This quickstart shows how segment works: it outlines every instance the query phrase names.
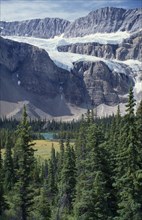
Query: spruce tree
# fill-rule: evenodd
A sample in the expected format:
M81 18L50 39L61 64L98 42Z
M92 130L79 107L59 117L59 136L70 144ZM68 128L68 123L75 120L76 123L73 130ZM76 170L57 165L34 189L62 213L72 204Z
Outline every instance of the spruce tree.
M105 172L108 177L107 185L109 192L109 207L111 211L113 217L116 216L117 208L117 197L116 195L117 191L114 186L116 170L116 158L120 143L120 136L121 124L121 120L120 109L118 105L117 113L112 119L112 121L109 127L105 132L106 136L105 138L105 142L103 143L103 147L104 147L106 151L104 160L106 160L107 161L106 170Z
M48 194L45 184L44 186L41 190L40 196L39 196L37 204L39 205L35 208L37 208L38 215L38 219L43 220L50 220L51 218L51 211L49 202L48 198Z
M64 151L65 151L64 147L64 143L62 139L60 141L60 154L59 165L60 169L62 169L64 158Z
M4 180L3 175L3 163L1 153L1 142L0 144L0 218L2 216L6 208L8 207L5 199L4 189L4 185L3 178Z
M47 180L48 176L48 160L46 160L48 159L44 160L43 164L42 162L41 171L41 181Z
M23 114L23 118L18 127L17 132L17 139L14 149L15 147L16 156L17 160L17 164L15 172L16 172L16 177L15 192L17 193L18 199L19 200L17 205L19 206L20 211L19 216L20 214L19 218L23 220L27 220L28 217L33 203L33 180L32 176L33 172L35 159L34 158L34 151L32 147L35 144L31 143L32 139L31 134L31 128L27 119L27 116L26 109L24 106Z
M128 220L126 219L135 220L140 220L142 216L142 149L140 144L139 144L135 118L134 111L135 102L132 88L130 88L128 103L126 106L127 107L126 111L126 115L124 118L124 126L122 127L121 134L121 140L119 150L117 156L116 179L115 183L117 191L118 191L118 217L115 219L122 220Z
M80 127L77 138L75 145L76 161L76 181L77 179L76 186L76 193L75 200L73 205L76 216L78 216L77 211L78 213L78 207L80 203L80 201L82 194L82 188L85 192L84 185L85 187L84 183L86 176L86 170L87 148L87 137L86 139L87 134L87 130L86 126L88 122L88 119L87 122L86 122L83 117L80 126Z
M55 174L54 165L51 159L49 159L48 168L48 176L47 180L48 190L48 195L50 198L50 200L52 204L53 205L55 201L54 200L55 196L57 192L57 187L56 183Z
M142 146L142 99L137 110L136 114L136 118L137 132L139 144L140 145Z
M48 186L48 195L50 199L51 204L54 205L55 203L55 197L57 193L57 181L56 183L57 175L57 162L56 158L55 151L54 147L52 146L51 152L51 156L49 160L48 167L48 176L46 181Z
M14 173L13 162L11 146L11 140L8 133L7 132L7 137L5 145L5 150L4 165L4 184L5 190L9 191L10 190L11 190L14 184Z
M82 165L82 169L80 171L79 175L77 176L76 197L74 204L74 206L75 218L79 220L87 220L91 219L95 220L100 219L109 219L110 211L109 212L108 201L109 193L107 190L107 180L104 171L105 171L104 156L101 148L100 145L102 143L103 137L100 131L97 127L97 126L93 124L91 125L90 125L87 132L87 137L86 150L85 158ZM80 170L80 165L79 168Z
M65 219L66 219L67 215L71 213L73 206L73 201L75 194L76 175L75 158L75 156L73 148L70 146L69 139L67 139L66 145L66 149L64 153L64 159L62 171L61 176L61 181L59 187L60 196L59 194L58 208L59 207L57 215L59 219ZM60 215L60 218L59 217Z
M61 178L62 168L63 170L64 156L65 149L63 140L61 138L59 145L60 143L60 148L59 159L57 165L57 177L58 185L60 185Z

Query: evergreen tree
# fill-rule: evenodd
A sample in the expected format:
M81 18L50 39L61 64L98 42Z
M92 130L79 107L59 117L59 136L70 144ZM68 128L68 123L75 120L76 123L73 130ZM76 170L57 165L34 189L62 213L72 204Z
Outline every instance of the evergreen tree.
M5 199L4 192L4 188L3 185L4 187L3 178L3 163L1 153L1 143L0 145L0 218L3 214L5 209L8 207Z
M49 159L48 168L48 176L47 180L48 190L48 195L50 199L52 205L54 205L55 201L55 197L57 193L57 184L56 180L57 170L57 162L56 158L55 151L54 147L52 145L51 154L51 158Z
M42 162L41 173L41 181L47 180L48 176L48 160L46 160L48 159L44 160L43 164Z
M4 165L4 184L5 190L9 191L10 190L11 190L14 184L14 174L13 161L11 147L11 140L8 133L7 132L7 137L5 145L5 150Z
M56 178L57 166L57 161L55 149L53 144L52 143L51 154L51 159L53 167L53 170L55 178Z
M60 150L58 164L57 163L58 171L57 169L58 173L57 180L58 181L58 185L60 185L61 177L61 175L63 167L64 159L64 155L65 149L63 140L61 138L60 143Z
M52 205L54 204L55 200L54 201L55 197L55 196L57 192L57 186L56 182L55 175L54 165L51 159L49 159L48 170L48 176L47 180L48 190L48 195L50 198Z
M33 184L32 174L34 166L35 159L34 158L34 151L32 147L34 144L30 142L32 141L31 134L31 128L27 119L27 117L26 108L24 107L23 113L23 117L22 121L21 121L17 131L17 140L15 146L16 155L17 161L17 166L15 171L16 173L16 180L15 189L19 200L17 205L19 206L20 210L19 217L23 220L27 220L31 207L33 203L32 201L33 199L33 187L32 182Z
M107 187L106 180L107 182L104 172L105 168L104 167L103 154L100 145L101 144L103 139L100 131L97 127L96 125L90 125L90 126L87 133L87 139L85 159L82 167L82 171L81 169L79 175L77 178L77 184L76 189L77 189L75 202L74 205L75 217L79 220L87 220L91 219L95 220L100 219L108 219L110 212L109 213L108 202L108 198L109 194L107 191ZM80 165L79 168L80 170Z
M62 167L64 160L64 151L65 151L64 147L64 143L62 139L60 141L60 158L59 165L60 163L59 167L60 165L60 169L61 171Z
M41 181L43 181L42 172L42 167L40 159L36 160L35 161L32 177L33 177L33 181L35 186L40 187L41 183L42 185Z
M128 104L126 105L127 109L126 110L127 114L124 118L124 125L121 132L121 140L118 154L117 155L116 179L116 186L118 193L118 217L115 219L124 220L128 220L126 219L135 220L140 220L142 216L142 149L140 144L139 144L136 126L134 111L135 102L132 87L130 90Z
M51 211L48 199L48 195L47 190L45 185L41 190L40 196L38 198L37 205L36 203L37 207L36 206L38 214L37 216L38 216L37 220L39 219L42 220L50 220L51 218Z
M74 209L75 214L77 211L76 212L78 205L79 205L82 193L82 188L84 187L84 183L86 175L86 166L87 148L87 137L86 139L87 134L87 130L86 126L88 122L88 120L86 123L83 116L80 127L78 134L78 137L75 144L76 162L76 181L77 179L76 188L76 194L74 204L73 203ZM76 217L78 215L77 213Z
M59 219L66 219L67 215L71 213L73 206L73 201L75 194L76 175L75 158L74 150L73 149L70 145L68 138L66 144L66 149L64 155L64 161L61 176L61 182L59 188L59 193L60 191L58 206L59 207L57 215Z
M142 146L142 99L141 101L138 108L136 113L136 117L137 131L138 138L139 144L140 145Z

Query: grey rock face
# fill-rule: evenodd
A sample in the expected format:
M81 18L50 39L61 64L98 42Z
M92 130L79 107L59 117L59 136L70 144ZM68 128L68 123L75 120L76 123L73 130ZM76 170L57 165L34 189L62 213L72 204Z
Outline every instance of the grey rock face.
M142 31L139 32L133 35L128 39L124 40L122 44L115 45L109 44L89 43L78 43L64 46L60 46L58 47L58 51L76 53L81 54L85 54L103 58L108 59L114 59L123 60L132 59L136 59L141 61L142 57Z
M131 59L136 59L141 61L142 59L142 31L140 31L136 33L131 35L132 36L128 39L126 39L121 43L123 44L120 44L118 49L116 51L116 59L124 60Z
M114 72L116 71L111 71L105 63L101 61L95 62L89 62L81 61L83 62L78 62L74 63L74 67L73 72L77 73L81 76L83 77L85 84L87 90L90 98L90 104L92 103L96 106L103 103L109 105L114 105L119 103L120 102L126 102L126 99L122 98L121 99L119 96L123 97L124 94L128 93L130 85L134 85L134 83L131 77L122 73ZM85 101L89 103L89 99Z
M108 59L112 59L116 57L116 50L118 49L118 45L111 45L107 44L105 45L97 43L77 43L75 44L67 45L63 46L59 46L58 49L59 52L69 52L73 53L84 54L93 56L100 57Z
M64 32L66 28L70 23L69 21L57 18L47 18L43 19L36 19L23 21L7 22L1 21L0 24L1 31L1 35L12 35L25 36L29 36L45 38L52 38L55 36L60 35Z
M1 70L0 76L8 74L6 80L2 80L6 83L7 80L10 81L9 86L6 87L9 92L11 88L18 88L16 93L12 96L12 91L8 99L13 103L11 96L15 98L19 92L24 90L24 94L28 92L29 100L33 95L40 97L40 106L43 106L47 99L54 99L62 94L66 101L73 104L77 106L84 104L87 106L92 104L96 106L103 103L110 105L118 104L120 102L125 102L125 99L120 99L119 95L123 95L128 93L130 83L133 86L133 81L130 76L119 72L114 72L108 68L108 67L105 63L101 61L97 62L75 62L74 67L71 72L69 72L60 68L55 65L48 55L46 51L30 45L24 43L20 43L0 38L0 60ZM6 100L7 95L1 91L4 95L2 96L2 100ZM18 102L22 99L18 98ZM53 104L56 106L56 103Z
M90 12L87 16L80 18L71 23L68 21L63 19L57 18L34 19L30 20L22 21L9 22L1 21L0 26L1 35L5 36L6 35L32 36L36 37L47 38L52 38L55 36L61 35L63 32L66 37L76 37L83 36L100 32L102 33L107 32L107 33L119 31L125 31L134 32L142 28L142 9L130 9L128 10L120 8L107 7L105 8L99 9L95 11Z
M105 33L103 32L111 33L109 32L123 31L127 31L132 32L136 31L141 28L142 28L142 10L140 9L133 9L125 10L127 9L117 8L108 7L100 9L91 12L85 17L83 17L76 20L67 27L65 31L65 36L68 37L78 37L96 33L98 32Z
M61 91L60 90L62 86L62 92L65 98L72 103L80 104L84 101L84 97L82 94L84 93L83 89L84 89L83 85L83 81L79 81L77 76L67 71L56 66L53 62L48 55L46 51L30 45L24 43L20 43L9 40L4 39L0 37L0 65L4 68L0 68L3 70L7 69L11 75L9 77L11 78L15 86L20 85L18 86L23 88L27 91L45 97L45 99L54 98L59 95ZM5 71L2 71L1 74L5 74Z

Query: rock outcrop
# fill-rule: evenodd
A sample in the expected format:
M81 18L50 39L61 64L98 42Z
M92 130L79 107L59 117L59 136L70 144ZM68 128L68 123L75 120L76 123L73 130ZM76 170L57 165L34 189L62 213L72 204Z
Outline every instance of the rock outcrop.
M109 44L89 43L79 43L62 46L58 46L58 51L61 52L69 52L73 53L84 54L99 57L107 59L113 59L124 60L133 59L140 60L141 62L142 56L142 31L132 35L129 39L125 39L121 44L113 45L115 44Z
M93 42L91 43L79 43L67 45L62 46L58 46L58 48L57 48L59 52L68 52L80 54L84 54L99 57L109 59L114 59L116 56L116 50L117 50L119 46L117 45L105 44L101 44Z
M83 81L78 80L78 76L56 66L49 56L47 52L34 46L24 43L20 43L6 39L0 38L0 59L1 71L0 76L4 75L6 70L9 72L9 76L15 86L21 87L26 90L26 91L37 95L46 97L46 99L52 99L58 96L62 93L67 101L78 104L84 102L84 91L81 91L84 89L83 85ZM7 97L2 97L5 98Z
M74 63L74 67L73 72L78 74L80 77L82 76L84 80L86 88L88 92L90 99L90 105L93 104L91 105L97 106L103 103L103 104L110 105L115 105L119 103L120 102L126 102L126 98L123 97L123 95L127 94L129 90L130 85L134 85L133 79L129 76L130 72L128 70L128 75L127 75L123 73L110 70L110 69L105 63L101 61L94 62L80 61L82 62L78 62ZM89 104L88 100L86 100L86 104L88 102Z
M91 12L86 16L75 20L74 22L70 22L66 20L58 18L54 18L36 19L21 21L9 22L1 21L0 24L1 35L6 36L14 35L23 36L30 36L44 38L52 38L59 35L64 34L65 37L78 37L96 33L100 32L101 33L107 32L108 33L112 32L123 31L134 32L142 28L142 9L130 9L126 10L126 9L110 7L105 8L101 8Z
M65 31L66 27L70 24L70 22L66 20L58 18L46 18L44 19L35 19L23 21L7 22L1 21L0 23L1 35L5 36L5 35L9 36L13 35L24 36L29 36L45 38L52 38L55 36L61 35Z
M122 72L112 71L103 61L93 62L75 62L73 65L73 69L69 72L56 66L49 56L47 52L44 50L31 45L0 38L0 66L1 70L0 74L0 78L2 86L0 92L0 100L4 102L17 103L24 101L28 102L28 107L32 113L34 108L41 112L47 113L53 115L57 115L72 114L67 107L67 103L73 104L75 106L84 106L85 109L92 105L96 106L100 104L114 105L120 102L124 102L127 100L122 96L128 93L129 85L134 83L129 69L128 74L120 73ZM33 115L38 115L35 111Z
M68 37L78 37L96 33L100 32L101 33L107 32L107 33L119 31L123 31L134 32L142 28L142 10L140 9L128 9L128 10L120 8L107 7L105 8L99 9L91 12L86 16L78 19L76 20L67 27L65 31L65 36Z

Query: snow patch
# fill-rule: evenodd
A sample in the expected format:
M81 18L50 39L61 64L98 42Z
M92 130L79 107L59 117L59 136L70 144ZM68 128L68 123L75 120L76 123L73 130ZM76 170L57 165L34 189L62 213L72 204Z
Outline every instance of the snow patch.
M17 83L18 85L19 87L21 85L21 81L19 79Z
M126 38L130 37L130 34L126 32L117 32L115 33L97 33L95 34L82 37L72 38L65 38L63 35L54 37L53 39L45 39L29 37L15 36L5 36L5 38L11 39L20 42L24 42L38 47L47 51L50 57L56 65L60 67L69 71L73 68L73 63L75 62L86 61L94 62L98 61L102 61L114 72L126 74L131 71L132 77L134 79L135 83L134 91L136 96L141 92L142 92L142 64L140 61L136 60L132 60L120 61L115 59L111 60L106 60L106 59L93 56L78 54L66 52L58 52L57 47L62 45L66 45L74 43L79 43L96 42L105 44L107 43L112 44L116 44L120 43ZM21 82L19 80L19 86Z
M99 42L97 43L108 44L106 43L112 44L116 44L121 43L124 39L129 37L130 35L129 33L125 32L117 32L115 33L98 33L82 37L72 38L64 38L63 33L61 36L57 36L52 39L44 39L31 37L21 36L5 36L5 38L11 39L19 42L23 42L31 44L40 48L45 49L48 53L50 57L55 63L58 66L67 70L70 70L73 66L72 62L88 60L89 60L93 62L97 60L103 60L105 59L97 58L85 55L68 53L62 52L58 52L57 47L60 46L78 43Z
M135 87L135 91L138 95L141 91L142 93L142 79L141 81L138 77L135 82L135 86L134 89Z
M63 45L79 43L85 43L94 42L102 44L117 44L122 43L123 40L129 37L130 37L130 33L126 32L117 31L119 32L111 33L99 33L88 35L82 37L70 38L63 38L63 35L61 36L63 40L63 42L61 39L60 44L61 45Z

